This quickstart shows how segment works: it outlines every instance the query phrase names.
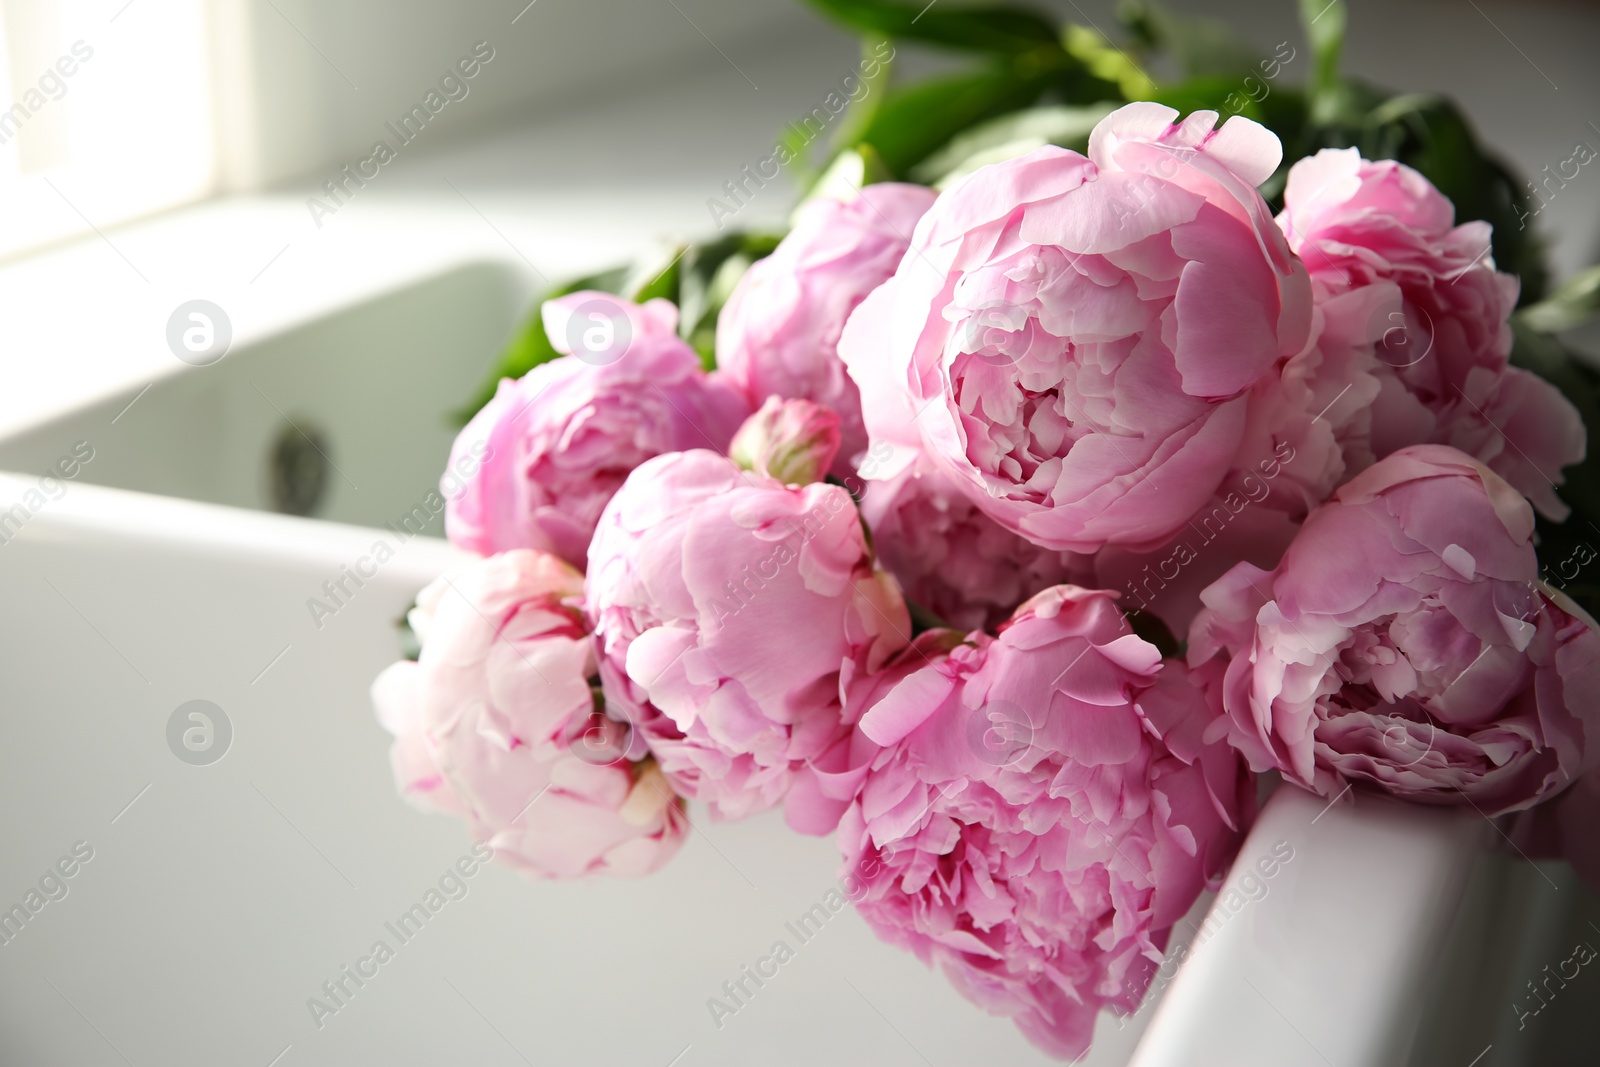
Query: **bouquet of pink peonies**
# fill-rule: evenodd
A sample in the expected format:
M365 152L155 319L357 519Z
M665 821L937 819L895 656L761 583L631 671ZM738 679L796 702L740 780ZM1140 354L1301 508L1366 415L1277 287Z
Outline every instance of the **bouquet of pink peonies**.
M779 808L795 832L836 836L873 930L943 969L960 991L1063 1059L1085 1052L1099 1011L1135 1012L1178 920L1226 871L1252 817L1263 772L1335 800L1354 788L1532 820L1535 837L1600 871L1572 828L1600 794L1600 631L1581 605L1594 576L1550 572L1573 516L1600 515L1585 452L1596 375L1548 333L1588 314L1600 285L1590 276L1542 303L1526 297L1544 283L1530 249L1490 225L1527 206L1499 164L1455 202L1406 157L1406 142L1336 147L1369 89L1332 81L1338 28L1311 27L1318 72L1285 114L1251 92L1180 111L1216 88L1204 79L1161 89L1122 50L1075 26L1061 32L1030 12L938 7L909 22L903 4L820 3L859 29L987 50L1004 59L961 83L983 113L933 114L941 81L904 90L855 123L785 237L737 234L682 250L666 269L601 276L552 296L455 446L477 472L447 505L448 536L480 559L425 589L410 617L421 655L386 670L372 690L404 795L457 816L504 861L539 877L652 873L682 845L692 801L722 820ZM1151 7L1130 26L1147 51L1178 30ZM1284 141L1307 152L1285 167Z

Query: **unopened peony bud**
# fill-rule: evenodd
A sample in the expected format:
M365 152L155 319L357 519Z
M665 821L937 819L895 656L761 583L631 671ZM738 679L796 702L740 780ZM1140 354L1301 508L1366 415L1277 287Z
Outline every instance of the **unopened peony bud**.
M834 412L811 401L774 397L768 398L758 412L747 419L736 433L729 449L730 458L740 467L772 478L786 485L804 485L821 480L829 469L840 447L840 419Z
M624 803L618 810L619 817L628 824L638 826L648 826L656 823L667 808L681 804L681 800L673 791L656 761L652 758L647 758L636 766L634 783Z

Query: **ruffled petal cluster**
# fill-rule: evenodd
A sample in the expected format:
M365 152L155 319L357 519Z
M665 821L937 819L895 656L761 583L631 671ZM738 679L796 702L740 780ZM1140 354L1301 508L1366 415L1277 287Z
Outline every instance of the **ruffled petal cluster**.
M1540 585L1532 541L1534 518L1526 499L1484 465L1445 445L1403 448L1347 483L1307 521L1277 567L1269 572L1242 562L1202 594L1205 606L1190 632L1191 663L1224 659L1219 728L1258 770L1277 769L1302 786L1335 797L1350 783L1369 784L1411 800L1470 804L1491 815L1525 808L1566 788L1600 758L1600 632L1571 602Z
M698 449L659 457L638 467L606 508L591 549L586 589L608 695L645 737L669 778L683 795L705 801L718 816L736 818L782 802L797 775L845 735L841 697L855 675L875 669L911 638L910 623L897 584L875 566L856 508L847 489L824 483L794 485L742 469L723 455Z
M1313 415L1333 403L1319 430L1338 441L1345 478L1404 446L1426 443L1448 444L1474 457L1499 474L1550 518L1563 519L1569 510L1554 492L1563 468L1583 459L1587 437L1577 411L1551 384L1508 363L1512 340L1510 317L1518 299L1518 280L1495 269L1487 222L1455 223L1453 204L1417 171L1395 161L1367 161L1353 149L1326 149L1291 167L1279 224L1313 276L1322 334L1304 359L1308 384L1297 407ZM1271 422L1308 429L1309 419L1297 416Z
M373 684L373 697L380 721L396 736L391 756L401 793L422 805L464 817L474 838L491 846L497 859L536 877L569 878L592 874L643 875L658 869L677 852L688 829L682 806L652 759L630 760L624 754L626 729L596 708L594 646L580 608L582 575L551 555L529 550L516 550L477 561L439 579L420 594L410 622L423 643L419 660L393 663Z
M1243 440L1249 390L1305 345L1311 316L1310 283L1254 187L1277 167L1282 150L1272 133L1239 116L1214 129L1215 112L1196 112L1178 124L1172 108L1130 103L1104 120L1090 137L1089 156L1048 146L1013 160L984 167L953 185L924 216L895 275L872 293L849 320L839 350L859 386L872 439L931 457L974 503L998 522L1042 547L1090 553L1108 544L1155 546L1179 530L1218 488ZM906 462L886 464L879 477L893 476Z
M1067 586L1045 590L1023 606L995 639L979 633L922 663L869 693L859 732L880 748L864 761L858 795L838 830L847 866L866 887L857 908L880 937L940 966L963 994L994 1013L1008 1015L1039 1046L1066 1059L1083 1054L1101 1009L1136 1010L1173 925L1231 859L1253 796L1239 759L1225 744L1206 744L1186 724L1199 721L1205 696L1177 663L1163 668L1158 650L1130 632L1111 595Z
M483 556L516 548L537 548L583 568L594 527L606 502L636 466L655 455L699 447L724 449L751 406L723 375L704 373L696 352L676 334L677 309L665 299L637 305L606 293L583 291L546 302L542 315L553 347L567 355L537 367L519 380L503 379L495 396L458 435L444 480L447 533L454 544Z
M866 482L860 511L873 533L881 564L898 579L910 600L957 630L992 629L1005 621L1019 604L1040 589L1063 583L1094 585L1091 559L1080 554L1041 547L999 524L975 505L939 466L922 457L890 479Z

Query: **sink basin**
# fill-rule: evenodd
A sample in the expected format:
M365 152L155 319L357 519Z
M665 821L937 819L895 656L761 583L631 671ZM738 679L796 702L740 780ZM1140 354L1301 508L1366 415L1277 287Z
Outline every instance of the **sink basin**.
M457 820L414 812L397 797L366 688L401 649L395 625L418 589L457 559L434 515L421 535L401 521L435 488L453 433L446 415L472 393L531 296L517 272L479 263L233 352L1 442L0 547L0 653L7 667L0 772L0 903L19 902L78 843L93 855L0 946L0 1045L7 1061L35 1064L398 1063L923 1063L923 1053L947 1062L1047 1063L1004 1020L984 1016L913 959L882 945L848 909L801 945L785 929L837 886L834 844L792 834L777 815L729 825L700 821L679 858L650 880L540 885L491 865L402 944L389 929L471 850ZM277 514L276 454L299 431L316 438L329 466L309 518ZM797 955L719 1029L706 1003L783 938ZM396 553L330 617L315 619L306 604L381 539ZM1091 1063L1123 1063L1136 1032L1110 1030ZM40 479L82 441L93 451L71 479ZM181 739L216 745L231 730L222 758L201 764ZM394 952L381 966L369 961L379 939ZM196 700L210 723L175 714ZM342 968L378 968L359 985ZM20 525L2 518L16 504L28 513Z
M0 444L0 471L44 472L82 440L95 450L78 481L243 508L275 510L274 471L278 444L322 460L324 490L311 513L322 519L379 527L406 514L436 485L455 430L447 414L472 394L532 297L521 274L497 265L476 263L232 352L210 366L183 368L181 373L110 398ZM442 522L436 519L427 532L442 536Z
M531 298L522 274L487 261L448 272L231 352L1 442L0 531L0 658L5 663L0 773L0 909L0 953L0 1059L44 1065L451 1063L888 1065L1051 1062L907 955L880 944L848 907L801 942L790 927L837 886L835 846L788 832L776 814L730 825L697 819L684 852L659 875L640 881L533 884L499 867L478 868L458 822L409 810L396 795L366 688L401 649L395 625L419 588L457 559L428 505L453 434L446 414L470 395ZM1185 920L1150 1005L1126 1023L1105 1017L1086 1065L1126 1064L1149 1026L1138 1063L1397 1064L1419 1042L1434 965L1448 948L1463 960L1516 920L1477 871L1485 826L1453 816L1360 805L1320 814L1303 794L1272 799L1245 857L1293 840L1301 851L1266 898L1234 912L1224 889L1225 924L1190 955L1187 944L1208 920L1209 896ZM781 939L795 953L729 1016L708 1004ZM320 619L307 605L382 540L395 554ZM1254 978L1282 1012L1248 1000L1241 982ZM1313 995L1328 972L1349 997ZM420 902L427 921L399 924ZM1292 1044L1299 1030L1324 1047Z

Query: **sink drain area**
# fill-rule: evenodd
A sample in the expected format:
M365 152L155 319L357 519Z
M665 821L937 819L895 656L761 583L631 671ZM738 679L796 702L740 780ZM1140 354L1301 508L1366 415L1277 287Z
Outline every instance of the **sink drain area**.
M327 495L331 462L328 436L320 427L303 418L285 421L274 437L267 456L269 494L272 509L280 513L299 516L315 515Z

